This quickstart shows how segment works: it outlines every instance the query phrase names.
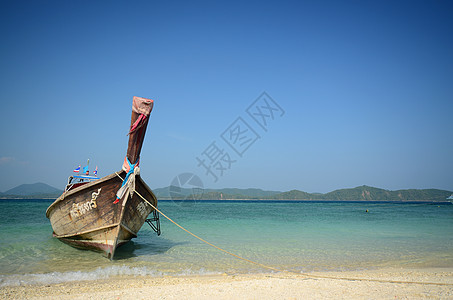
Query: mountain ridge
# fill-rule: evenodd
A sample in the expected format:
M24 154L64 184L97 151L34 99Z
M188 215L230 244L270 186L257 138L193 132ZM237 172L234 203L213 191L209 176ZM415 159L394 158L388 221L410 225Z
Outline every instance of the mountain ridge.
M275 196L277 199L286 200L326 200L361 201L447 201L446 198L453 193L451 191L436 189L402 189L393 191L364 185L353 188L338 189L324 194L314 193L308 193L295 190L284 192Z
M178 193L170 193L171 187L152 189L158 199L163 199L183 200L187 199L204 200L299 200L348 201L447 201L446 198L450 196L453 192L451 191L436 189L404 189L392 191L364 185L353 188L338 189L327 193L310 193L301 191L296 189L284 192L270 191L264 191L260 189L253 189L261 192L261 196L253 195L246 195L239 192L251 189L207 189L203 190L197 189L186 189L177 187ZM238 192L233 194L227 192L233 190Z
M35 198L56 198L63 193L63 190L58 189L44 183L38 182L39 183L27 184L22 184L4 192L0 192L0 198L22 198L26 199Z
M153 191L158 199L165 200L184 200L188 199L199 200L288 200L355 201L448 201L446 198L453 194L451 191L436 189L413 189L387 190L365 185L359 187L339 189L326 193L310 193L302 191L296 189L284 192L278 191L268 191L256 188L249 188L245 189L235 188L209 189L203 189L195 188L193 189L170 186L162 188L155 188ZM63 191L53 187L44 183L35 183L33 184L23 184L16 187L0 193L0 198L23 199L50 199L59 197Z

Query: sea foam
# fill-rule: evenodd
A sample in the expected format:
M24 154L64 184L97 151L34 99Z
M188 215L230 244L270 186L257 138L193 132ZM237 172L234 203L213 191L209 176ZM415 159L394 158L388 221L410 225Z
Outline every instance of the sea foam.
M168 275L177 276L202 275L216 275L222 273L216 272L210 272L202 268L198 270L186 269L176 273L170 273L153 270L147 267L131 267L122 265L124 266L111 266L103 268L98 268L92 271L53 272L52 273L32 274L0 275L0 287L10 286L33 285L55 284L67 282L80 281L86 281L109 278L115 276L147 276L160 277Z

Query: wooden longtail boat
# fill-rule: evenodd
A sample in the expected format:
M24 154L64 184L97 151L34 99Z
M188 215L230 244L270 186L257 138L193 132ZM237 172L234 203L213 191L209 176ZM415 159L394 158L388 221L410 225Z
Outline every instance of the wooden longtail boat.
M123 165L122 170L99 179L93 176L71 176L64 192L59 198L48 207L46 214L50 221L53 229L53 235L60 240L74 247L103 252L108 258L113 259L116 248L135 238L142 225L146 222L160 235L159 215L150 204L157 208L157 199L151 190L140 176L138 164L141 150L149 118L153 105L153 100L138 97L134 97L133 102L131 124L127 153ZM148 217L152 212L152 218Z

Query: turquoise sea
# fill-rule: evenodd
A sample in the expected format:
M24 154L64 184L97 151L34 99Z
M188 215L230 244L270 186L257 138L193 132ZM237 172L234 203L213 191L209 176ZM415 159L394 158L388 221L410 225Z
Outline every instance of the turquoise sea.
M386 267L409 268L453 267L453 207L452 203L327 202L281 201L210 201L188 202L159 201L159 209L181 225L208 241L226 250L254 261L277 268L299 272L374 269ZM146 223L133 241L118 249L116 259L111 261L94 252L75 249L53 238L51 226L45 215L46 208L51 204L50 200L25 200L0 200L0 286L41 283L56 283L75 280L87 280L119 275L146 275L159 276L168 275L227 274L271 272L261 267L239 260L201 242L161 217L162 234L158 237Z

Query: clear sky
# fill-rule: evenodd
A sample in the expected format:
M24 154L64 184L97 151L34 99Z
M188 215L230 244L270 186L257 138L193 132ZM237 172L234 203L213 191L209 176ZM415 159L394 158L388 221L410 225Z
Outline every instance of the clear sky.
M120 169L126 152L132 96L151 97L155 102L142 152L141 175L152 188L168 186L176 175L186 172L196 173L207 188L250 187L281 191L297 189L309 192L328 192L335 189L367 185L393 190L412 188L435 188L453 190L453 1L136 1L0 1L0 192L24 183L43 182L62 189L74 168L90 159L91 171L97 166L102 177ZM264 91L270 97L268 109L259 97ZM267 121L263 128L252 116ZM252 111L261 106L261 116ZM203 158L206 168L198 164Z

